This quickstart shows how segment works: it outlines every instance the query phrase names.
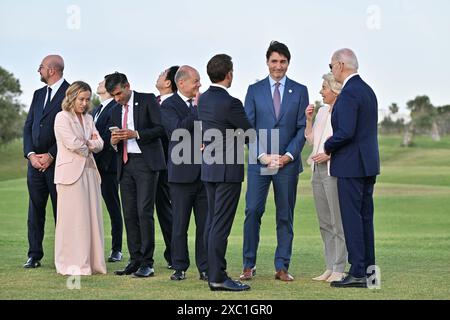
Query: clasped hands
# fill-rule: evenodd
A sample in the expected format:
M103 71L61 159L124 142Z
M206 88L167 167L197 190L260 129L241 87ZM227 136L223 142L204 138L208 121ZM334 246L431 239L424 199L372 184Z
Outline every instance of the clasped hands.
M121 141L130 139L137 138L137 132L133 130L127 129L117 129L111 133L111 143L112 145L116 145Z
M52 156L48 153L38 154L35 153L28 156L30 162L33 167L41 172L43 172L51 165L54 160Z
M293 160L288 156L287 155L269 154L265 154L259 158L259 161L264 165L268 165L266 166L270 169L278 169L282 168L290 162Z
M331 157L328 155L324 153L320 153L310 158L314 161L314 163L320 164L321 163L325 163L330 160Z

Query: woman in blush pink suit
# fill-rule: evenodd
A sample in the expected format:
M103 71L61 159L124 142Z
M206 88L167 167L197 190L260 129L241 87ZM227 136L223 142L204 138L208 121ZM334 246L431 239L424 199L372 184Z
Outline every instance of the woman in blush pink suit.
M87 83L76 81L68 88L62 104L62 111L55 117L55 133L58 151L56 160L55 177L54 181L57 188L57 222L55 234L55 264L57 273L64 275L90 275L94 273L106 273L106 268L104 256L104 243L100 185L101 181L92 153L101 151L103 147L103 141L96 129L91 115L87 114L90 105L91 89Z

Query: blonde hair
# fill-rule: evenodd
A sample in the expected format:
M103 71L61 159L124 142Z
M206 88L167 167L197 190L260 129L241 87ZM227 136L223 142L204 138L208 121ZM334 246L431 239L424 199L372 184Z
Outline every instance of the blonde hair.
M74 112L75 102L76 99L81 92L89 91L92 95L92 91L90 86L86 83L82 81L76 81L70 85L66 92L65 97L63 100L62 105L62 110L67 111ZM88 107L83 113L84 114L88 113L91 109L92 105L90 102Z
M328 85L333 92L339 95L341 91L342 87L342 83L341 85L335 78L334 75L330 72L331 73L324 74L322 77L322 78Z

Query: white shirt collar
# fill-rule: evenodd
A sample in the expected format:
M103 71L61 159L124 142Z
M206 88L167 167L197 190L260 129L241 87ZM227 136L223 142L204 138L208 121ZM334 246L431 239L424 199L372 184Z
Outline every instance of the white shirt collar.
M185 96L179 91L178 90L178 94L187 105L189 106L189 104L188 100L191 100L193 104L194 98L188 98Z
M167 94L161 95L160 98L160 104L165 100L173 95L175 93L169 93Z
M64 78L62 78L60 79L56 82L50 86L47 87L50 87L52 90L52 97L54 96L64 81Z
M359 75L358 73L354 73L350 75L344 80L342 87L342 89L343 89L348 81L353 77Z
M269 82L271 87L273 87L277 82L277 81L275 81L269 74ZM281 81L278 81L279 82L281 86L285 86L286 81L287 77L286 75L281 79L279 80Z
M104 107L108 105L114 98L109 98L107 99L102 102L101 103L102 107Z
M225 87L225 86L218 84L213 84L209 85L212 87L216 87L221 88L227 91L228 93L228 88Z

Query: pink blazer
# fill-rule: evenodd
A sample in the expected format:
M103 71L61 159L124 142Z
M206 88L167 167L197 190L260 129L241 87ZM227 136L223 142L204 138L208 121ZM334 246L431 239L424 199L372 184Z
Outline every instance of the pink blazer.
M56 116L54 126L58 152L57 153L55 168L54 183L67 185L75 183L80 177L84 169L88 157L95 163L92 152L96 153L102 150L104 142L96 129L91 115L83 115L83 127L74 113L67 111L61 111ZM91 140L92 133L96 133L98 140ZM98 177L100 182L100 176L97 171Z

